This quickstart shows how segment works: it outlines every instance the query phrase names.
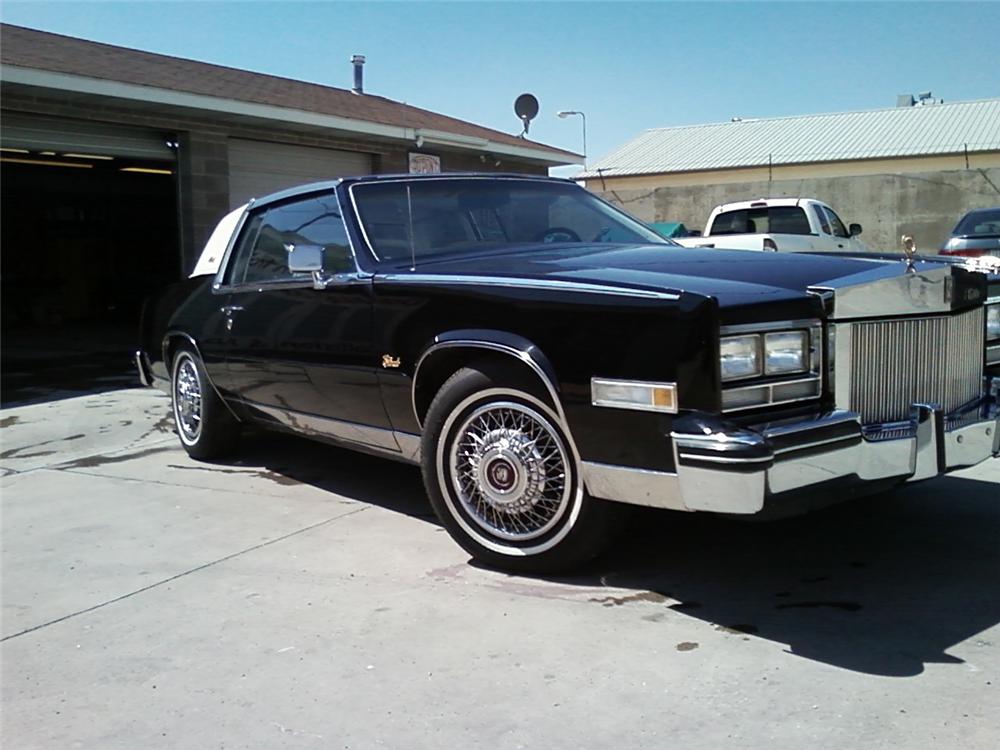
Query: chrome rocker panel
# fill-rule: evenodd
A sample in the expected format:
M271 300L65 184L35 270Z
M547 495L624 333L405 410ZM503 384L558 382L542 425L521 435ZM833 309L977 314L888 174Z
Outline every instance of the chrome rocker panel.
M589 492L596 497L632 504L687 511L705 511L732 514L755 514L763 510L766 501L795 503L798 496L827 488L847 498L903 482L921 480L973 465L1000 454L1000 378L991 378L983 398L947 416L935 404L914 404L910 421L882 427L862 426L859 414L841 410L813 419L711 432L671 432L676 473L654 471L589 462L583 463L583 476Z

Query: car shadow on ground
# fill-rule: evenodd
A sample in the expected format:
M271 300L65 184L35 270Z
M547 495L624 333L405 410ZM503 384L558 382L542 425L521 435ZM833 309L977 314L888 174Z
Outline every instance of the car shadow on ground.
M613 552L595 564L594 573L574 579L637 591L632 597L603 597L602 606L628 606L634 600L660 602L660 606L704 620L722 631L760 637L787 645L790 653L858 672L890 676L921 674L926 664L963 662L947 650L1000 623L1000 488L994 483L946 476L781 522L755 523L697 514L641 511ZM984 644L974 642L963 647L966 656ZM647 612L647 619L665 619L665 612Z
M996 483L956 477L943 477L784 521L756 523L709 515L638 509L625 533L606 554L574 576L546 579L564 586L612 588L612 595L589 597L594 606L630 608L644 620L668 622L671 610L700 619L735 637L759 637L787 645L790 653L849 670L891 677L921 674L927 664L963 662L946 651L961 642L966 659L985 643L974 638L1000 621L1000 488ZM255 434L244 441L240 459L228 466L263 467L290 482L300 482L436 524L417 468L296 438Z
M408 464L337 447L309 439L251 429L242 437L236 458L221 462L200 464L221 471L234 468L257 470L280 484L307 484L322 490L439 525L424 492L419 468Z

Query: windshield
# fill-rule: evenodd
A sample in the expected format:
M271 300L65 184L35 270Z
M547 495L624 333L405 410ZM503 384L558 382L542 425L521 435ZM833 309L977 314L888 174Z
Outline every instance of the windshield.
M1000 208L995 209L971 212L962 219L954 230L953 235L960 236L993 235L1000 234Z
M468 253L495 246L562 243L637 243L674 244L577 185L533 180L470 178L440 179L363 183L353 186L352 192L365 233L378 259L385 261L406 260L434 255Z

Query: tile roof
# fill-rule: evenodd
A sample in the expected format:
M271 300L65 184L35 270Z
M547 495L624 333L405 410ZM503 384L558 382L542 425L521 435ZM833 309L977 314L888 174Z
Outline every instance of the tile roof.
M596 177L599 169L604 176L652 174L788 164L931 155L1000 150L1000 99L938 104L864 111L763 119L749 119L716 124L650 129L590 165L582 176Z
M258 104L290 108L398 127L428 129L550 152L556 161L578 161L579 155L468 122L368 93L358 95L349 90L84 40L2 23L0 27L0 64L99 79Z

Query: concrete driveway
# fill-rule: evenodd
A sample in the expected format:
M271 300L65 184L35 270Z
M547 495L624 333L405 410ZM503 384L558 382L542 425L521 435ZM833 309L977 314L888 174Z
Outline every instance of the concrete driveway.
M703 516L642 511L614 552L571 579L513 577L473 566L431 516L416 469L300 440L263 435L245 440L243 460L213 465L188 460L170 429L167 399L154 390L124 389L16 406L2 410L2 742L9 748L633 748L996 748L1000 739L1000 461L796 520L770 524L741 523Z

